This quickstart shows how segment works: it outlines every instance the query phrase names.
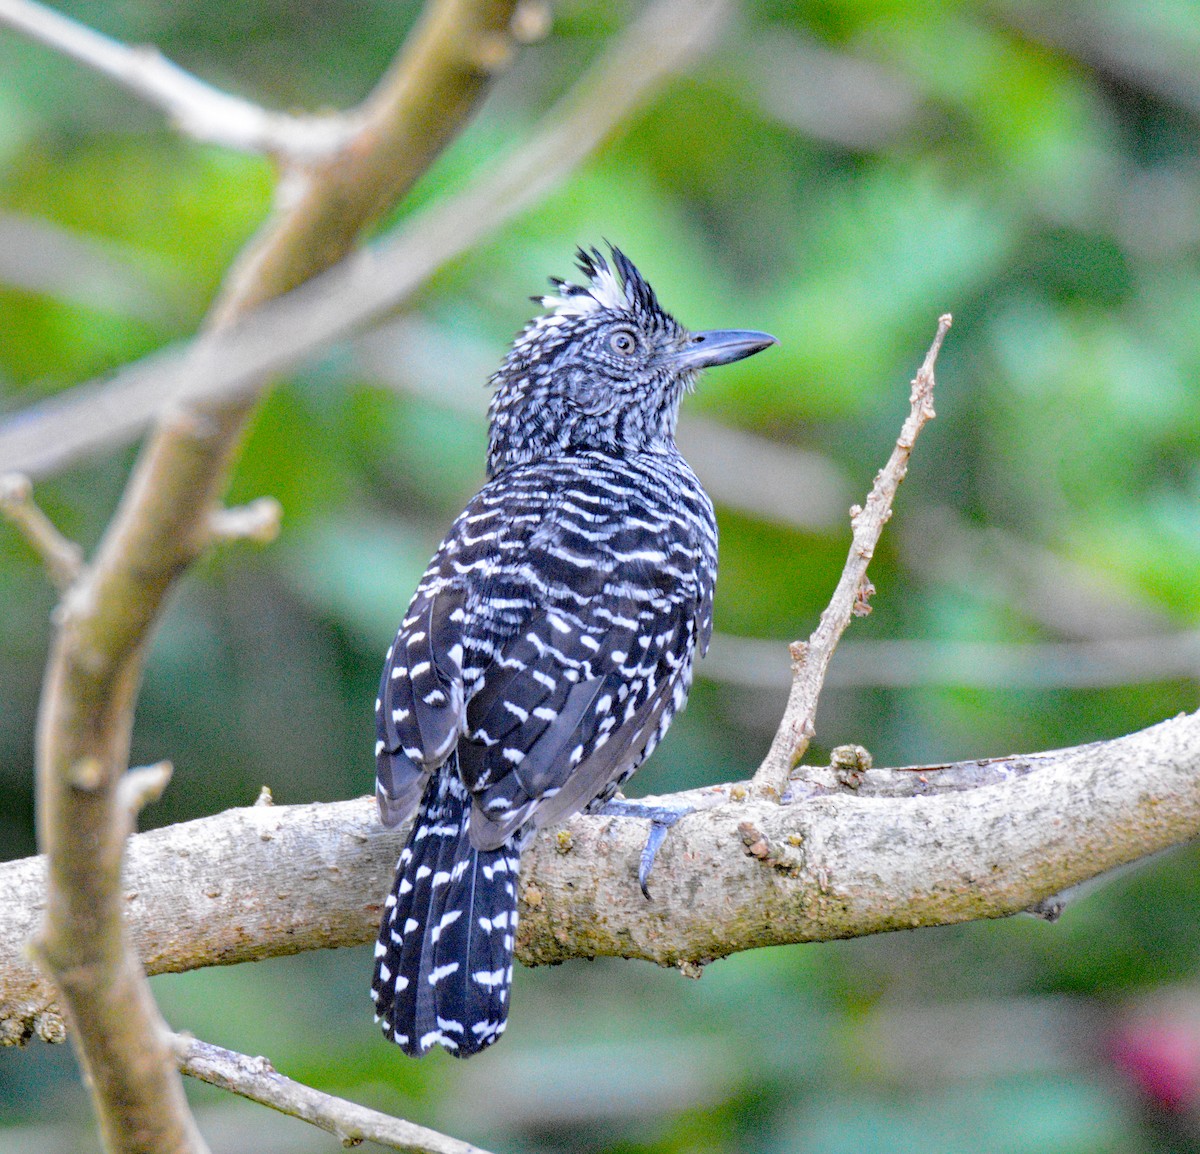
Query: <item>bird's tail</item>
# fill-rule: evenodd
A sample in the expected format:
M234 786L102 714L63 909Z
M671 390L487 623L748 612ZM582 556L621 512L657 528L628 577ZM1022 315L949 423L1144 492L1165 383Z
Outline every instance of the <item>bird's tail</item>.
M468 1057L494 1042L505 1029L512 978L513 945L517 919L517 877L520 853L512 841L494 850L476 850L469 841L470 799L452 757L427 785L409 840L399 859L392 894L388 897L379 935L372 989L377 1017L385 1036L418 1058L438 1043L458 1057Z

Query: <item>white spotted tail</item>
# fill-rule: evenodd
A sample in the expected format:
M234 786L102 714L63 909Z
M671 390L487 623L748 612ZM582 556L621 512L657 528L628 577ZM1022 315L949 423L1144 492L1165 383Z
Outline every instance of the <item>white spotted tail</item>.
M470 798L454 772L432 776L418 811L410 841L401 854L375 949L376 962L372 987L377 1017L387 1037L418 1058L438 1043L459 1058L471 1056L496 1040L505 1030L513 968L513 943L517 920L516 884L520 853L508 844L493 850L476 850L469 839Z

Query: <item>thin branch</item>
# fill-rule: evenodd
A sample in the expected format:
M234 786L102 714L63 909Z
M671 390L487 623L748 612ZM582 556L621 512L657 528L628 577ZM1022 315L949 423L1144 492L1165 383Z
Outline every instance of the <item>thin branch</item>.
M509 157L484 169L463 192L408 220L386 241L361 253L281 301L260 308L251 319L183 348L158 353L122 370L110 381L87 383L0 424L0 461L35 477L53 473L98 450L134 439L156 415L182 402L229 402L259 393L264 377L286 370L310 354L403 304L442 266L539 201L573 171L623 120L669 78L692 63L712 42L729 11L727 0L657 0L544 119L534 137Z
M366 1140L409 1154L488 1154L481 1148L408 1121L403 1120L314 1089L278 1073L265 1058L248 1056L182 1035L171 1036L181 1073L310 1123L335 1136L343 1146L355 1146Z
M793 805L757 797L742 783L676 796L697 809L674 826L659 853L652 901L642 898L636 872L647 829L642 821L581 816L535 840L521 864L519 956L527 965L600 955L641 958L668 966L698 966L728 954L761 946L830 939L1017 913L1079 882L1200 835L1200 715L1190 713L1121 739L1068 749L916 771L871 770L851 789L826 770L796 784ZM383 830L371 797L330 804L248 807L136 836L130 840L124 900L139 953L149 973L171 972L372 941L405 830ZM17 1042L32 1033L61 1032L53 986L29 964L20 947L36 926L46 862L39 858L0 864L0 1036Z
M951 686L990 689L1025 688L1094 688L1200 678L1200 629L1131 637L1123 636L1091 641L1008 642L895 639L843 641L829 667L825 683L826 688L875 688L906 689L929 686ZM716 634L706 660L697 668L697 676L720 683L750 689L782 689L789 684L789 671L782 641Z
M878 475L864 507L851 508L852 546L840 579L828 606L808 642L794 642L790 648L793 661L793 683L784 715L766 759L753 777L755 790L778 798L786 789L789 776L803 755L815 731L815 713L830 660L852 616L869 614L869 597L874 591L867 578L867 569L885 525L891 516L894 497L906 473L914 442L925 424L933 417L934 364L952 320L949 314L940 317L935 338L912 384L910 411L888 462Z
M333 155L351 139L357 127L354 117L338 115L299 117L266 110L250 101L221 91L194 77L149 46L129 47L33 0L0 0L0 22L110 78L139 98L163 110L177 128L194 139L252 153L269 153L297 162L313 162Z
M81 234L51 221L27 215L0 211L0 282L22 290L112 314L125 315L158 327L175 329L196 307L188 284L173 271L111 239Z
M21 533L29 544L41 557L53 584L61 591L67 590L83 573L83 552L78 545L64 537L33 500L32 484L28 478L19 474L2 474L0 478L0 511Z

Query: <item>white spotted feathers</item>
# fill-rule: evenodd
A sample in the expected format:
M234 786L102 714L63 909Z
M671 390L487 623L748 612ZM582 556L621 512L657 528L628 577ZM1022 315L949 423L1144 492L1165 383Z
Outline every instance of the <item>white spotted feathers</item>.
M710 634L717 540L713 506L672 441L681 391L699 368L755 352L772 340L761 334L689 334L661 310L648 284L616 248L610 264L598 251L580 255L588 286L555 282L559 295L544 302L555 311L526 328L495 378L488 481L452 526L418 586L385 662L377 708L377 796L386 825L418 812L386 904L376 954L373 996L384 1034L415 1056L438 1044L464 1058L494 1042L505 1029L512 972L520 849L535 829L607 801L653 749L687 699L695 656L706 649Z

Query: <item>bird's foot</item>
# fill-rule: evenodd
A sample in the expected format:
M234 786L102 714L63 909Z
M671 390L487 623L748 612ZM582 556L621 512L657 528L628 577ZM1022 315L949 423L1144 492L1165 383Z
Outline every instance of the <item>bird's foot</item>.
M648 882L657 853L669 830L680 818L694 811L693 806L664 804L649 805L634 801L622 799L608 802L594 812L603 816L637 818L651 821L651 828L640 858L638 873L639 884L645 897L649 900Z

